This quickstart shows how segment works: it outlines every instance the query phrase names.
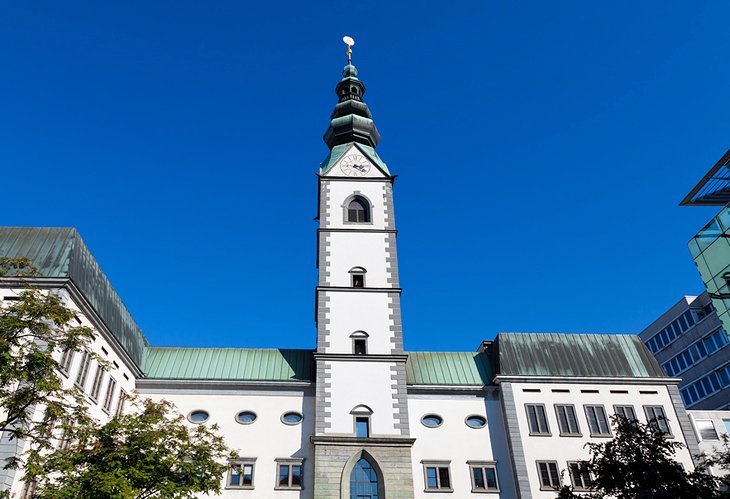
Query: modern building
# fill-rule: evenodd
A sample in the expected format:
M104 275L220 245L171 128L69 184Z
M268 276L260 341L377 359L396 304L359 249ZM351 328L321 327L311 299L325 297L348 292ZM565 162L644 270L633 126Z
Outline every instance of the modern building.
M656 358L666 375L683 379L678 387L686 408L702 410L722 410L730 408L730 348L726 348L730 341L707 293L703 293L699 296L685 296L649 326L641 332L639 336Z
M666 376L637 335L501 333L492 341L484 341L476 352L404 352L404 329L401 319L393 174L375 150L380 137L363 97L365 89L354 66L348 63L336 88L338 98L325 139L329 152L318 173L319 215L316 298L316 350L151 347L75 229L0 227L0 256L30 258L41 272L34 284L60 294L77 313L79 322L98 331L91 349L112 363L113 370L100 369L85 352L57 352L64 377L85 392L100 422L124 409L125 395L135 391L143 397L172 400L192 425L217 423L227 443L241 455L221 478L225 498L302 498L413 499L446 492L459 499L489 493L503 499L555 498L555 489L565 482L584 489L590 480L578 461L589 457L585 444L613 437L609 417L616 413L653 424L659 430L686 444L676 457L689 471L699 445L678 389L679 378ZM1 484L17 498L29 496L20 472L0 471ZM0 278L0 298L13 301L21 282L12 277ZM5 456L23 451L23 444L2 438L0 450Z

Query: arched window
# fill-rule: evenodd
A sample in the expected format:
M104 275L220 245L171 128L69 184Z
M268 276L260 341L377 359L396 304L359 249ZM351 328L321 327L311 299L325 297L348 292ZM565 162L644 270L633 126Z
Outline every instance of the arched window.
M360 223L370 223L370 212L369 203L363 198L359 196L355 196L349 203L347 209L347 222Z
M350 477L350 499L378 499L378 480L377 473L369 462L362 457L355 465L352 470Z

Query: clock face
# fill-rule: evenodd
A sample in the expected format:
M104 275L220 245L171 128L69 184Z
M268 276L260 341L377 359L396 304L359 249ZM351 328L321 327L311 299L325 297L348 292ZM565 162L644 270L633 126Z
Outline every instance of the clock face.
M340 163L340 170L346 175L356 177L361 177L367 174L371 167L370 163L364 156L356 154L352 154L345 157Z

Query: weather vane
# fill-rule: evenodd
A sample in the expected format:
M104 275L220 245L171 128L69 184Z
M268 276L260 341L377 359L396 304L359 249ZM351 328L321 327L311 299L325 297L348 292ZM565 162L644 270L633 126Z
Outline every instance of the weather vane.
M351 47L355 45L355 43L354 39L349 36L343 36L343 41L348 47L346 52L348 56L348 64L351 64L352 60L351 61L352 51Z

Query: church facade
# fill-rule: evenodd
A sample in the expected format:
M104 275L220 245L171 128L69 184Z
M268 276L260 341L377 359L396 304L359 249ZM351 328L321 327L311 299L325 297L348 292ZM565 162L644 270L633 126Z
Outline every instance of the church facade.
M123 410L128 394L172 401L192 425L215 423L240 458L230 464L220 498L296 498L407 499L433 497L433 493L450 493L452 497L555 498L555 489L564 483L587 489L590 480L579 461L589 456L584 444L613 437L609 418L615 414L654 424L658 430L687 445L676 456L686 469L692 469L699 442L677 390L678 379L667 377L637 335L501 333L474 352L406 352L403 348L393 175L375 150L380 136L363 97L365 89L354 66L349 62L336 89L338 100L324 139L330 151L318 172L319 226L317 233L316 350L151 347L75 229L0 227L0 256L31 258L42 274L33 283L63 295L82 323L98 331L91 349L111 362L115 369L103 370L83 352L57 352L64 376L86 393L95 416L102 421ZM0 471L0 485L17 497L30 497L19 472ZM12 301L21 284L15 278L0 278L0 298ZM23 444L3 438L0 442L0 458L23 451Z

